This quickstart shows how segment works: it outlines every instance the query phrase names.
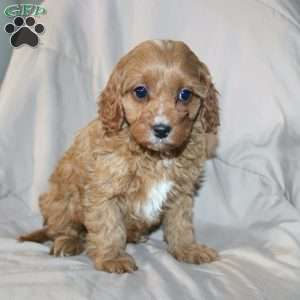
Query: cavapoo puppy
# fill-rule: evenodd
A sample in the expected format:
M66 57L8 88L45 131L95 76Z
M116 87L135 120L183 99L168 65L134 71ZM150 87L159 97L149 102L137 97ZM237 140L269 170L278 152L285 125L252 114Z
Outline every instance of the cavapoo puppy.
M59 162L49 181L49 191L40 196L39 202L44 221L45 227L28 235L22 236L18 240L41 242L52 239L53 243L51 254L58 256L76 255L85 250L92 260L97 269L115 273L131 272L137 269L135 261L126 251L126 243L137 243L145 240L151 231L162 223L165 239L170 254L180 261L197 264L210 262L216 259L217 255L216 251L196 242L192 221L193 197L197 189L205 160L209 157L211 136L215 137L219 123L218 112L217 93L207 68L183 42L167 40L154 40L141 43L121 59L113 71L99 99L99 116L86 127L80 130L73 144Z

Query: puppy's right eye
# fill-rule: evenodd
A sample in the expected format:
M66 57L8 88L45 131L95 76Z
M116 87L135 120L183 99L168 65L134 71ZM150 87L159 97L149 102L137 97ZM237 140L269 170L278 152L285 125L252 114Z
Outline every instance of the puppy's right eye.
M137 98L142 100L146 98L148 94L147 88L144 86L138 86L134 89L134 93Z

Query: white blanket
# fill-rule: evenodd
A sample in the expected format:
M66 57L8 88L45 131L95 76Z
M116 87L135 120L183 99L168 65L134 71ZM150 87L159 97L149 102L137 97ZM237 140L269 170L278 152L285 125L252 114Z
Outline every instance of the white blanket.
M282 300L300 300L300 294L300 54L300 0L130 0L126 1L116 0L65 0L43 2L49 13L37 20L47 28L37 48L23 47L14 51L0 94L0 299L56 299L199 299L246 300L259 299ZM207 163L206 179L195 202L195 224L198 240L218 249L222 259L211 264L197 266L177 262L167 252L160 231L154 234L146 244L128 246L128 250L136 259L139 270L132 274L119 276L96 271L86 255L64 258L48 256L49 246L30 243L17 243L15 239L18 235L40 227L41 221L37 203L38 194L47 188L47 179L60 156L72 141L75 132L96 116L96 98L105 83L112 68L121 56L140 41L153 38L184 40L209 67L220 95L221 116L220 143L216 158Z

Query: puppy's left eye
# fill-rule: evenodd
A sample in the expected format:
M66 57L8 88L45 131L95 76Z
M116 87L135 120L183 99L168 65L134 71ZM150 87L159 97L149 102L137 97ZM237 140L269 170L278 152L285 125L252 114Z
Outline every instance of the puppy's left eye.
M192 95L192 93L189 89L185 88L184 88L180 90L177 96L177 100L183 103L187 103L190 99Z
M144 86L138 86L134 89L134 93L136 97L142 100L147 97L148 93L147 88Z

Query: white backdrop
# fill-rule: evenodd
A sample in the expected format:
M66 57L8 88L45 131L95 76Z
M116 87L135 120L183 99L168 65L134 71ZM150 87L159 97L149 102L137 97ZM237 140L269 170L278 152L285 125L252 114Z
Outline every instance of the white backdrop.
M186 1L132 0L127 1L107 0L97 1L63 0L58 4L53 1L44 1L49 14L39 19L47 29L36 49L25 46L15 50L0 94L0 299L158 299L296 299L300 299L300 173L300 100L300 2L296 0L190 0ZM206 180L196 200L195 223L198 239L220 250L221 260L212 264L199 266L178 263L166 253L160 232L154 234L146 245L128 246L128 251L135 257L140 270L132 275L118 276L95 271L89 259L83 255L69 258L55 258L48 256L49 246L30 243L19 244L14 240L17 235L41 226L41 220L37 207L37 195L46 188L48 178L57 160L72 141L76 131L96 116L96 98L106 81L112 68L121 56L140 41L154 38L184 40L209 67L220 95L221 116L220 143L216 158L207 164Z

